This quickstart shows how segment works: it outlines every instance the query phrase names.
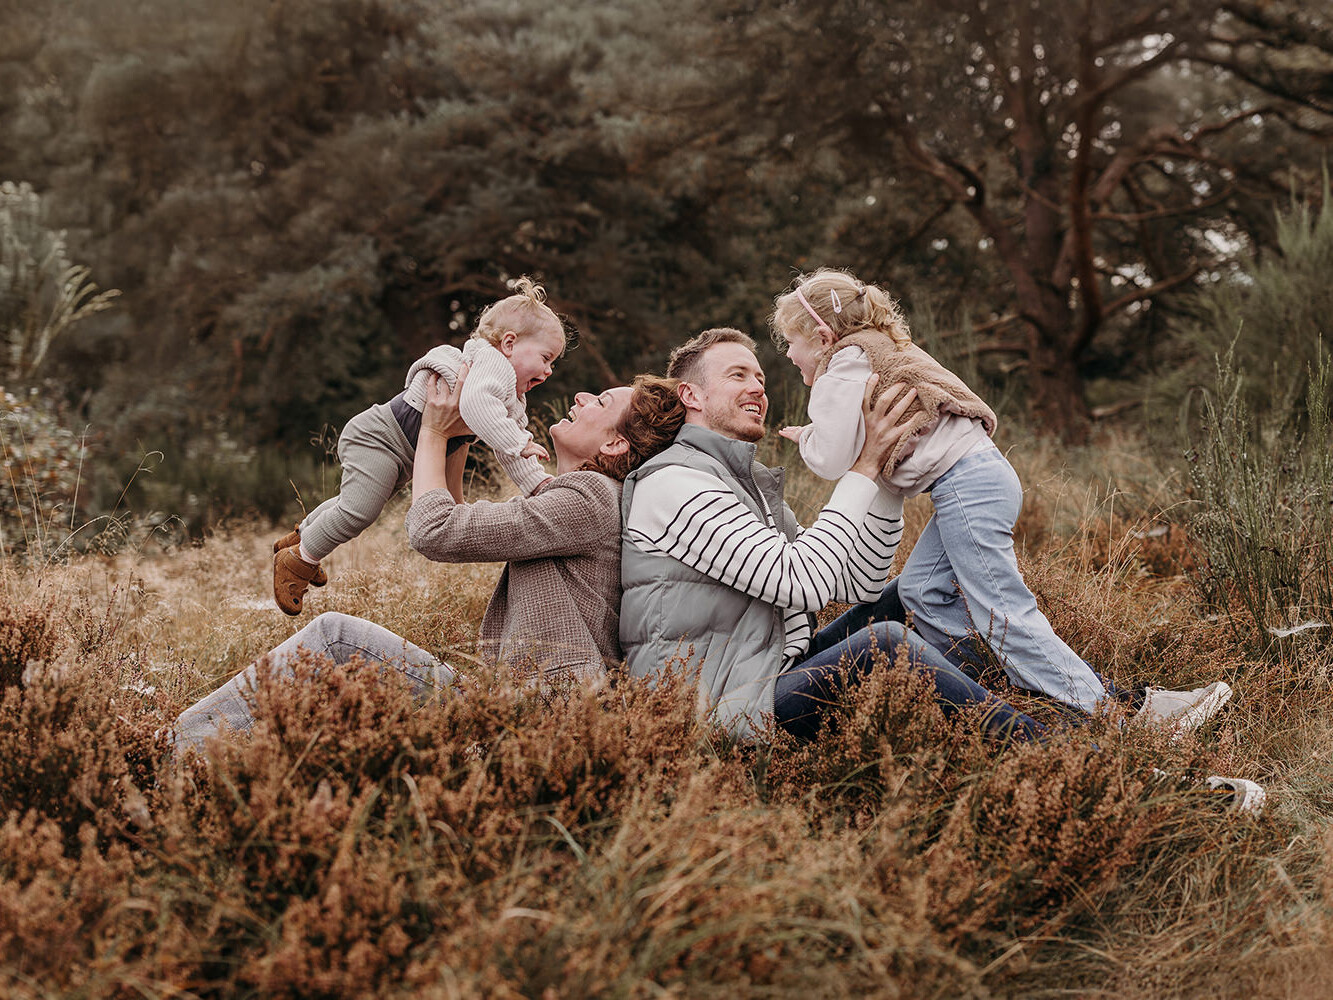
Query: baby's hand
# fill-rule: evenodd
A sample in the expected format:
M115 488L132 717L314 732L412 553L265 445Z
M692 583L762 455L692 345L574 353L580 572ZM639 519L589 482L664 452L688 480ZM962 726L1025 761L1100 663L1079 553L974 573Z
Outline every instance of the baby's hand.
M779 430L779 435L784 438L794 441L799 442L801 434L805 426L785 426Z
M536 457L543 461L549 460L549 455L546 449L533 441L526 445L520 453L520 457L526 458L531 457Z

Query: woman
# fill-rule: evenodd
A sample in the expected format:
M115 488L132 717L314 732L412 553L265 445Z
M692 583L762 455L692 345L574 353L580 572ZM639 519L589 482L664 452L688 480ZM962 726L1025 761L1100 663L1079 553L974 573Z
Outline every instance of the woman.
M452 392L436 375L430 380L413 470L413 502L407 517L409 543L437 561L508 561L482 621L479 652L487 660L552 677L595 678L622 656L618 640L620 589L620 484L629 471L671 443L685 416L673 380L640 377L633 387L615 387L597 395L578 393L568 415L549 429L557 465L555 478L537 494L504 502L463 503L448 491L445 472L448 439L469 433L457 410L465 368ZM397 669L422 691L450 684L456 671L397 634L364 619L333 612L322 614L265 656L282 670L304 650L343 664L356 657ZM175 724L175 747L200 746L225 720L231 729L248 731L253 721L247 696L255 683L257 664L252 664L180 715Z

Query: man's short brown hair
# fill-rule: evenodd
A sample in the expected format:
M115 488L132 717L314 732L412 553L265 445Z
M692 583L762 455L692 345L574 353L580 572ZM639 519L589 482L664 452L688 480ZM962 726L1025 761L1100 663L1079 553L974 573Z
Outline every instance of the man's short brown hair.
M702 357L707 349L719 343L740 343L752 352L756 351L756 343L750 336L735 328L722 327L705 330L672 351L667 369L667 377L677 379L684 382L692 382L698 375Z

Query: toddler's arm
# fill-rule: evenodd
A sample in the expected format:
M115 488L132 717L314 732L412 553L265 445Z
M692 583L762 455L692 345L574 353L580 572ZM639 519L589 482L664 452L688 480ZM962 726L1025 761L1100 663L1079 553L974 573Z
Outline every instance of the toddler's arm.
M476 356L468 379L464 382L459 407L460 413L474 433L494 451L505 471L524 495L531 495L550 476L537 459L538 452L545 454L526 429L526 416L518 406L514 371L507 359L497 351L483 351Z
M797 438L803 461L818 477L836 481L852 467L866 442L862 403L866 383L872 371L869 360L860 348L848 347L835 355L828 368L812 385L808 409L811 423L799 429ZM791 437L784 428L782 436Z

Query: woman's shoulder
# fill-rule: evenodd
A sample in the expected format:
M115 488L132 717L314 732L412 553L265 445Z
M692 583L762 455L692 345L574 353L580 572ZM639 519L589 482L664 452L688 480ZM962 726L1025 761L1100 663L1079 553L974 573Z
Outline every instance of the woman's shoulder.
M547 485L542 493L548 493L553 490L570 490L592 498L602 499L618 505L622 487L622 483L602 473L591 470L577 470L556 476Z

